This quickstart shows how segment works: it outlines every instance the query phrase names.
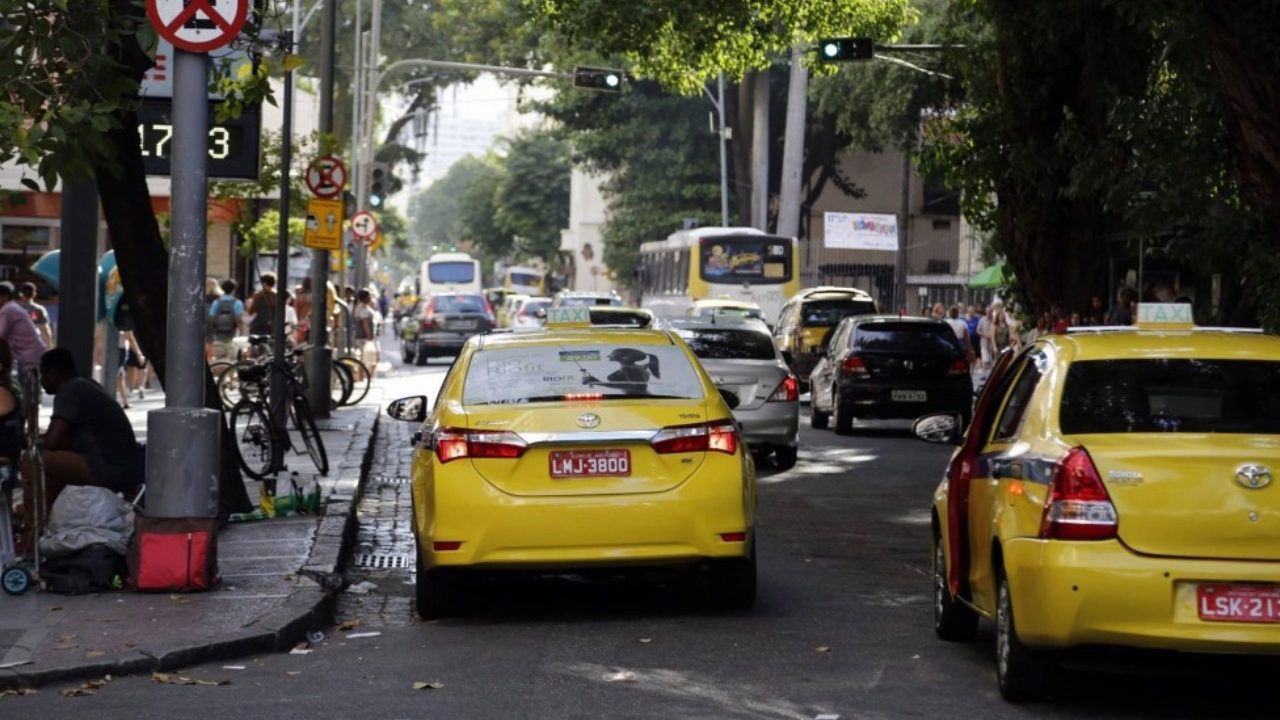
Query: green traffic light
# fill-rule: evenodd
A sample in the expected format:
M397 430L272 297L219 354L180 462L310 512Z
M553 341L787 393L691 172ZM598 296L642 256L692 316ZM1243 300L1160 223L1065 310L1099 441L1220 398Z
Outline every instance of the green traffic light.
M372 207L376 208L382 206L383 199L380 195L376 194L371 194L369 197L369 203Z
M839 55L840 49L839 45L833 42L824 43L822 50L824 56L828 58L835 58Z

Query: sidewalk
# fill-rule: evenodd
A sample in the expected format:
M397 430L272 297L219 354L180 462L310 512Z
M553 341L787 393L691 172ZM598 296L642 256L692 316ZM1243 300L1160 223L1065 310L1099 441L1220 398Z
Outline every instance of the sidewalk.
M0 595L0 690L38 686L52 682L168 670L194 663L288 649L328 622L333 602L341 587L340 569L354 525L360 483L368 464L378 423L379 404L369 402L333 411L330 418L317 420L331 462L328 476L316 476L309 460L289 453L289 468L318 479L323 494L320 517L297 517L227 524L220 533L218 557L223 583L216 591L190 594L150 594L119 592L74 596L29 591L21 596ZM132 402L128 414L141 438L146 428L146 410L164 406L159 392ZM256 503L261 483L248 483L249 498Z

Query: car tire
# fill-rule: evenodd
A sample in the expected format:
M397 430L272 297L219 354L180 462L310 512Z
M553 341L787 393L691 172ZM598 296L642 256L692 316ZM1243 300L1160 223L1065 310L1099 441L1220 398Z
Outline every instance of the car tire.
M835 432L840 435L850 435L853 431L853 419L852 404L838 397L837 390L833 389L833 400L832 404L833 410L833 422Z
M972 640L976 635L979 624L979 615L969 607L955 600L951 595L948 585L948 570L946 565L944 548L941 538L935 536L933 545L934 549L933 568L934 598L934 616L935 632L940 639L951 642L964 642Z
M823 412L818 409L816 393L812 393L810 400L810 423L812 428L818 430L826 429L828 426L830 414Z
M1044 696L1050 662L1044 654L1028 648L1018 639L1008 579L1002 571L998 579L998 591L996 621L996 654L998 687L1003 699L1015 703L1039 700Z
M423 348L418 348L415 354L415 365L420 366L424 366L428 364L430 356Z
M403 364L408 365L415 363L415 355L414 348L407 343L403 342L401 344L401 352Z
M746 611L754 605L757 589L756 547L753 542L748 558L741 558L712 560L710 566L710 596L712 605L715 609L725 611Z
M454 568L435 568L423 571L424 564L422 554L419 548L415 590L416 610L421 619L430 620L457 613L461 605L463 588Z
M775 450L774 457L774 465L780 471L790 470L796 465L798 453L798 448L792 447L780 447Z

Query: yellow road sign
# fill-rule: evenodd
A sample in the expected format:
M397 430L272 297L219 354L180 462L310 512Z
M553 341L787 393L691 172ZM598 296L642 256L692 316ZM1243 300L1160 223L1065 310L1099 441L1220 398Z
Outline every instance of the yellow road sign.
M343 202L339 200L321 199L308 200L307 209L306 229L304 237L304 245L313 249L336 250L341 247L343 216Z

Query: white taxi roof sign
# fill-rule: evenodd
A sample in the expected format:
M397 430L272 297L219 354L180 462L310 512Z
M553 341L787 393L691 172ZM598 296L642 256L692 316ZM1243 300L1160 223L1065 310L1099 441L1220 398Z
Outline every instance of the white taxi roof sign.
M568 307L553 307L547 309L546 327L589 327L591 323L589 308L585 306L572 306Z
M1187 303L1153 303L1143 302L1138 304L1138 308L1136 324L1143 327L1184 328L1194 327L1194 319L1191 305Z

